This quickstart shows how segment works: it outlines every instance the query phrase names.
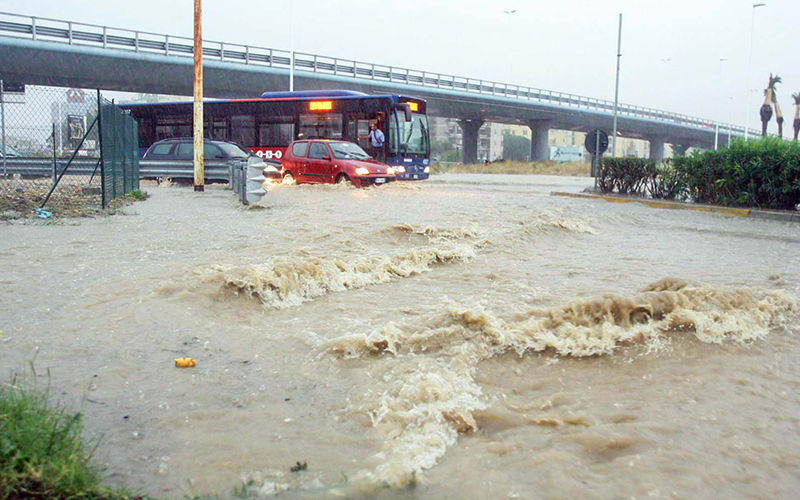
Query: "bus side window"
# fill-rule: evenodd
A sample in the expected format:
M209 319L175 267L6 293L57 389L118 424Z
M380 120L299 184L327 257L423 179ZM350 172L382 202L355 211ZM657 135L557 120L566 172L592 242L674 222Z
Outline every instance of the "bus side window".
M259 141L258 146L267 147L273 147L277 146L282 147L288 146L294 138L294 123L289 123L272 122L268 123L259 123Z
M256 129L255 118L249 115L230 116L231 133L230 141L249 147L257 146L256 137Z

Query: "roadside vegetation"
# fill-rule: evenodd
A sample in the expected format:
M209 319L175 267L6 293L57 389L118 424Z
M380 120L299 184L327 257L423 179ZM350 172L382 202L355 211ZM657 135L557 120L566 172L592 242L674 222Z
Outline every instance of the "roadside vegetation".
M658 163L652 160L633 158L604 158L598 178L598 185L601 192L685 201L735 207L745 207L765 209L796 210L800 201L800 144L773 137L757 140L735 140L728 146L720 149L701 152L697 151L688 156L680 156Z
M574 176L589 176L591 172L590 164L580 163L558 163L550 161L546 162L531 162L504 161L492 163L488 165L482 164L465 165L461 164L434 164L431 171L436 174L449 173L505 174L551 175Z
M148 498L119 489L105 487L100 484L101 473L89 463L94 449L82 440L82 415L50 403L47 393L24 387L23 382L15 378L7 384L0 385L0 500L36 499L129 500L144 500Z

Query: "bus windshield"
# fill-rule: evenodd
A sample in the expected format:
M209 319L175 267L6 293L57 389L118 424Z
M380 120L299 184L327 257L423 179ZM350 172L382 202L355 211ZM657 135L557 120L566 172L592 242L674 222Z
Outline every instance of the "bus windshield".
M355 144L347 142L330 142L329 145L331 149L333 156L340 159L367 159L371 157L361 148Z
M426 115L412 113L412 121L406 122L403 116L398 113L399 132L400 150L402 154L417 154L424 155L428 153L428 124Z

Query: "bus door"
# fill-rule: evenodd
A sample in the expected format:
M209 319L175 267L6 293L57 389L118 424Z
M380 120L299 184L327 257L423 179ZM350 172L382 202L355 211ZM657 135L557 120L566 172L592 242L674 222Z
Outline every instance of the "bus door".
M348 115L348 140L355 143L367 152L371 152L371 142L369 138L370 129L370 125L374 123L384 133L385 137L387 133L386 126L385 113L381 112L375 113L352 113Z
M369 140L368 136L370 129L370 119L366 114L360 113L351 113L348 117L348 140L356 144L366 151L369 149Z

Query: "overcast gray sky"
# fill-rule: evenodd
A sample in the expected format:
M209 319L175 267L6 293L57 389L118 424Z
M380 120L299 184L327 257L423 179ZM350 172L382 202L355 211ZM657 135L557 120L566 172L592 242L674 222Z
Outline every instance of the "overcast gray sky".
M470 3L459 0L293 0L295 50L371 62L567 92L612 100L614 93L615 60L618 14L623 13L623 51L620 101L740 124L745 122L747 91L755 88L751 106L751 127L759 124L758 111L770 71L779 74L784 82L777 91L790 130L794 112L789 95L800 91L800 53L798 35L800 0L766 0L767 5L757 9L751 78L747 76L752 4L751 0L632 0L578 1L491 0ZM188 36L192 34L192 0L153 0L88 2L77 0L0 0L1 11ZM205 39L289 49L289 0L203 0Z

